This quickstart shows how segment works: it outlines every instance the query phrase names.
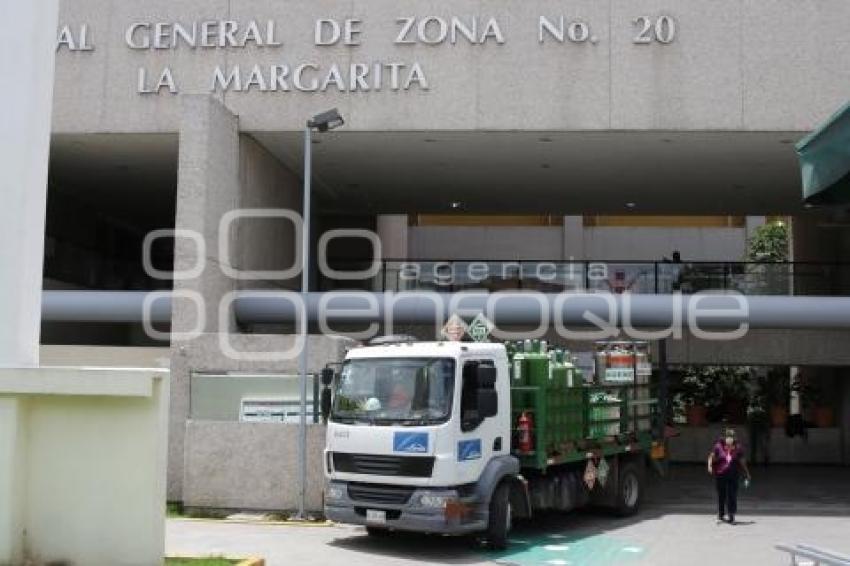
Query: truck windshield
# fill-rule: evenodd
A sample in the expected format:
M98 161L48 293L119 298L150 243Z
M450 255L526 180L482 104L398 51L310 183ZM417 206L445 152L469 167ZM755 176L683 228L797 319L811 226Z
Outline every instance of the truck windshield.
M377 425L393 424L418 425L446 421L450 415L454 385L455 362L451 358L374 358L349 360L344 363L335 394L331 419L340 422L365 422Z

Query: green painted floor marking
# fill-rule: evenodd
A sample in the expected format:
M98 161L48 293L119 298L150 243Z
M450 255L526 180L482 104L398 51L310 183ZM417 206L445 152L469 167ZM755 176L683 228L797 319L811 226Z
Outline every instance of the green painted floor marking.
M584 536L574 533L568 535L558 533L531 537L518 536L512 539L508 550L488 553L488 558L504 565L519 566L613 566L635 562L643 558L644 549L631 542L604 535L592 535Z

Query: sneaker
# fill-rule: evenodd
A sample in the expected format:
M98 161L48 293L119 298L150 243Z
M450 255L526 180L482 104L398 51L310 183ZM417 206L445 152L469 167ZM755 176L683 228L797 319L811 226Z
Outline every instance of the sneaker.
M734 515L730 515L729 518L729 524L734 525L735 523L735 519Z

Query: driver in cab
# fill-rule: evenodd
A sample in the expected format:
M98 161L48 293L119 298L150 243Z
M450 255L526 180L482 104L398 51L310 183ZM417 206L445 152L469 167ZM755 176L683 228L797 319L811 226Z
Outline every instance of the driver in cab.
M387 408L392 410L403 411L407 412L411 410L412 395L403 379L395 379L391 387L390 394L387 403Z

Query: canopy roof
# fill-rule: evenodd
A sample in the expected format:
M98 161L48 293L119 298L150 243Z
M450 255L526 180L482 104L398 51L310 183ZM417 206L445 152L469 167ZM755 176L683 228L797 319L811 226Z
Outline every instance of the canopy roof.
M800 163L803 186L803 197L807 203L827 205L832 204L841 204L850 202L850 103L848 103L815 131L796 144L796 149Z

